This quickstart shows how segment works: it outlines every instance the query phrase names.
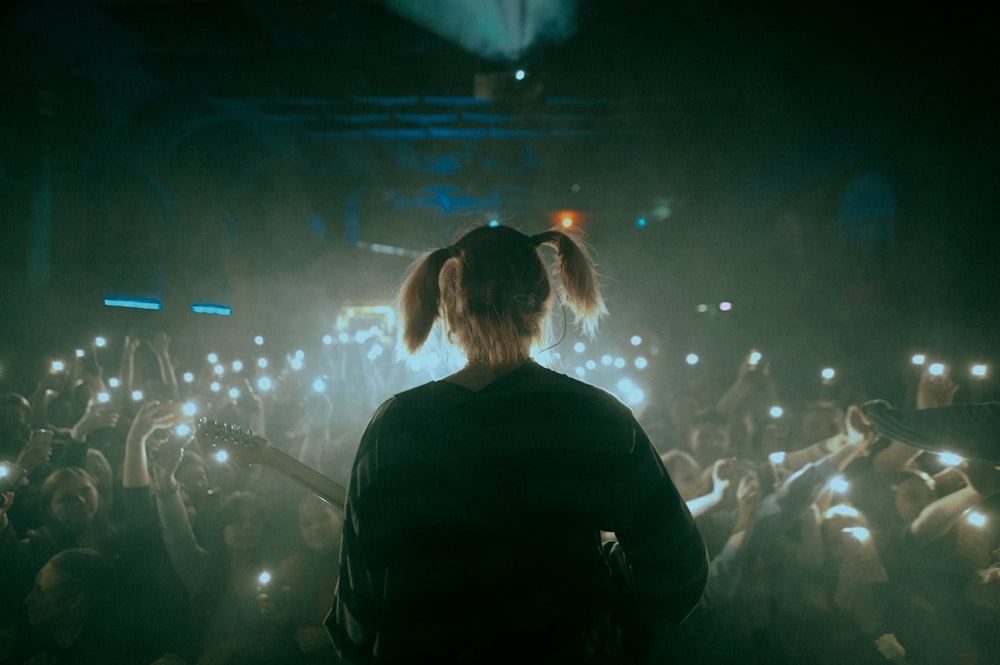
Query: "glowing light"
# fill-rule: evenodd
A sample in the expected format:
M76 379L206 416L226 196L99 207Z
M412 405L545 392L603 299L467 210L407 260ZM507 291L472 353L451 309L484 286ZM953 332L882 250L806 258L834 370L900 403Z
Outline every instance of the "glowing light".
M785 452L772 452L768 458L770 463L774 465L779 465L783 464L785 460L786 454Z
M133 390L131 394L133 401L143 401L143 392L140 390Z
M85 354L85 353L82 349L75 349L75 354L77 358L83 358Z
M294 358L299 360L303 360L305 355L304 351L300 349L294 352Z
M842 476L838 475L831 479L829 483L829 486L831 490L837 493L843 494L847 492L849 488L849 482Z
M585 366L587 370L594 370L597 366L595 361L591 360L587 360L589 361L586 361Z
M729 312L732 308L732 303L728 301L724 301L719 304L719 307L720 311Z
M265 392L270 390L272 386L272 382L269 377L263 376L258 379L257 383L258 389Z
M303 367L303 362L301 359L295 358L290 361L290 366L293 370L300 371Z
M975 511L970 511L966 518L967 522L972 525L978 527L983 527L986 523L986 516L982 513Z
M257 366L262 369L264 369L268 367L268 362L267 358L261 357L257 359Z
M225 316L232 316L232 308L227 306L212 304L192 304L190 308L191 312L195 313Z
M934 376L940 376L945 373L945 369L944 364L940 363L932 363L928 368L928 373Z
M323 336L322 340L323 344L328 346L333 344L333 339L332 335L327 334Z
M271 575L266 571L264 571L259 574L258 578L258 582L262 585L267 585L271 580Z
M563 217L561 221L562 227L568 229L573 227L574 223L573 219L570 217Z
M601 364L605 366L609 366L613 363L613 359L612 356L606 354L602 356L601 360Z
M240 391L239 389L234 387L234 388L229 389L228 394L230 398L235 400L239 398L240 396Z
M214 353L209 353L207 357L208 362L214 365L214 364L218 363L218 356L217 354L213 352Z
M939 459L942 464L947 467L954 467L960 465L964 460L961 456L948 452L941 452L939 455Z
M585 368L581 366L577 366L575 369L575 374L579 377L583 378L584 377L586 373L586 369Z
M9 474L9 470L7 466L3 465L1 466L0 467L0 478L7 477Z
M217 364L213 369L214 373L219 376L220 376L224 375L225 371L225 367L221 364Z
M192 433L192 429L189 425L181 423L177 426L174 431L177 436L182 437L186 437Z
M110 394L106 392L101 392L97 393L97 402L99 403L105 404L110 402Z
M836 374L835 370L832 368L824 368L821 372L821 376L823 379L828 381L833 379Z
M346 332L341 332L338 336L338 340L342 343L346 343L350 341L350 335Z
M95 346L99 348L103 348L106 346L107 342L105 338L101 336L97 336L94 341Z
M109 379L109 387L114 388L115 388L119 387L120 383L119 379L115 377L113 377Z
M980 378L986 378L988 370L986 364L976 364L971 367L970 372L973 377Z
M926 361L926 356L923 354L916 354L912 356L911 361L913 365L923 365Z
M104 306L129 308L149 310L162 310L162 305L159 301L151 299L132 298L104 298Z
M185 372L183 375L183 381L186 383L192 383L194 380L194 374L191 372Z
M831 519L836 517L849 518L860 518L860 514L858 510L851 506L846 504L838 504L829 508L824 514L824 519Z
M239 360L234 360L231 366L233 372L238 372L242 371L243 367L243 363Z
M631 380L627 379L622 379L618 381L617 386L618 390L625 392L629 391L633 388L633 384Z
M634 406L642 402L645 397L644 392L638 388L634 388L630 390L626 396L626 401L630 406Z
M748 362L752 366L756 366L760 361L762 357L761 353L757 351L753 351L749 356Z
M630 342L632 346L638 346L642 344L642 340L641 336L637 335L633 335L630 339Z
M357 331L354 337L354 341L359 344L363 344L368 338L370 334L368 331Z
M264 339L262 336L258 335L254 337L254 341L257 346L262 346L264 343Z
M648 366L648 362L646 358L639 356L634 361L634 366L638 369L643 369Z
M210 385L210 390L213 392L219 392L221 389L221 385L218 381L213 381Z
M51 370L54 372L62 372L65 368L65 364L61 361L52 361Z
M181 411L183 415L189 417L196 415L198 410L196 403L192 402L187 402L182 405Z
M584 352L586 349L586 345L582 342L576 342L573 347L575 352L580 353Z
M686 363L692 366L696 365L699 361L699 356L694 353L689 353L686 357Z
M499 221L494 219L489 222L488 226L492 228L495 228L499 226Z
M619 369L620 369L624 368L626 364L626 360L622 357L617 357L614 361L614 366Z
M229 458L228 452L221 450L215 453L214 457L217 462L221 463L225 463Z
M708 306L705 304L699 304L696 308L696 310L700 313L704 313L708 311Z
M842 529L842 531L852 536L860 542L866 542L871 536L870 530L864 527L846 527Z
M312 390L317 393L321 393L325 391L326 387L326 382L321 378L316 378L312 384Z
M774 418L779 418L783 416L784 412L783 408L778 405L773 405L769 410L769 414Z

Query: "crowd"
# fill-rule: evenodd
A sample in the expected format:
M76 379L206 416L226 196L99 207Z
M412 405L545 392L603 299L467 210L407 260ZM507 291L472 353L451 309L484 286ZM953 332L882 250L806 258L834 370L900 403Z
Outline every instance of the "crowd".
M359 374L342 370L353 360L341 355L339 375L328 358L325 392L295 374L295 355L267 388L214 360L180 381L167 333L143 341L126 337L114 372L103 366L95 348L42 374L32 394L5 393L0 404L0 487L0 663L118 663L127 664L338 663L324 623L337 585L342 513L267 465L241 466L193 439L194 420L204 416L247 428L339 483L345 483L366 417L393 383L360 386ZM665 663L988 663L997 651L1000 622L1000 486L991 463L943 457L876 434L860 404L817 399L777 419L768 411L785 388L758 353L751 353L737 370L731 385L677 397L668 423L647 423L654 445L703 534L711 562L708 584L695 611L681 624L661 627L653 653ZM943 407L955 401L957 386L946 375L923 373L911 408ZM154 362L136 362L139 350Z

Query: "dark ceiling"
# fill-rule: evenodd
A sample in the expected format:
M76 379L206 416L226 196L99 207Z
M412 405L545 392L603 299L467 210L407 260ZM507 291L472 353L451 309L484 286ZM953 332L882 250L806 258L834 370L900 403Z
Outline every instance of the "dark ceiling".
M447 242L457 229L494 218L527 229L544 227L564 210L575 211L608 275L613 317L684 344L710 337L741 355L749 343L786 347L788 365L818 357L859 355L862 360L920 343L952 357L981 356L997 347L997 316L986 285L996 284L997 54L994 18L956 3L931 8L897 3L572 2L575 29L562 40L540 40L511 62L473 53L373 0L328 0L199 2L38 0L7 3L0 14L2 121L0 128L0 205L7 242L0 252L7 306L23 324L5 330L5 346L47 345L112 315L100 304L109 293L162 300L165 318L198 300L233 306L233 324L295 330L315 325L347 300L386 300L412 252ZM429 0L409 3L414 11L469 13L469 30L477 30L474 13L552 3ZM729 299L744 315L706 324L695 307ZM175 330L196 325L178 315L167 319ZM58 330L36 328L54 316L65 324Z

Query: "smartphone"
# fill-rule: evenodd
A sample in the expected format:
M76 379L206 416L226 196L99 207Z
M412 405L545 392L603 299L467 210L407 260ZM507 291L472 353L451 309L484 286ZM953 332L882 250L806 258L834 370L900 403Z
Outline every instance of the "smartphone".
M0 462L0 493L11 491L15 491L21 484L27 475L26 470L10 462ZM2 505L2 500L0 500L0 505Z
M45 429L36 429L31 431L29 438L28 445L41 448L46 447L51 447L53 440L54 434L53 430Z

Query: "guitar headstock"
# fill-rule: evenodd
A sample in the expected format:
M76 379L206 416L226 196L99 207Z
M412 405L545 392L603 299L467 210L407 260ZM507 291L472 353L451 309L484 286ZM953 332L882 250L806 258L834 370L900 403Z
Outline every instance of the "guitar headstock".
M254 434L251 429L224 422L203 417L198 420L194 436L200 445L219 448L227 453L232 460L238 464L245 465L261 462L261 453L271 445L267 440Z

